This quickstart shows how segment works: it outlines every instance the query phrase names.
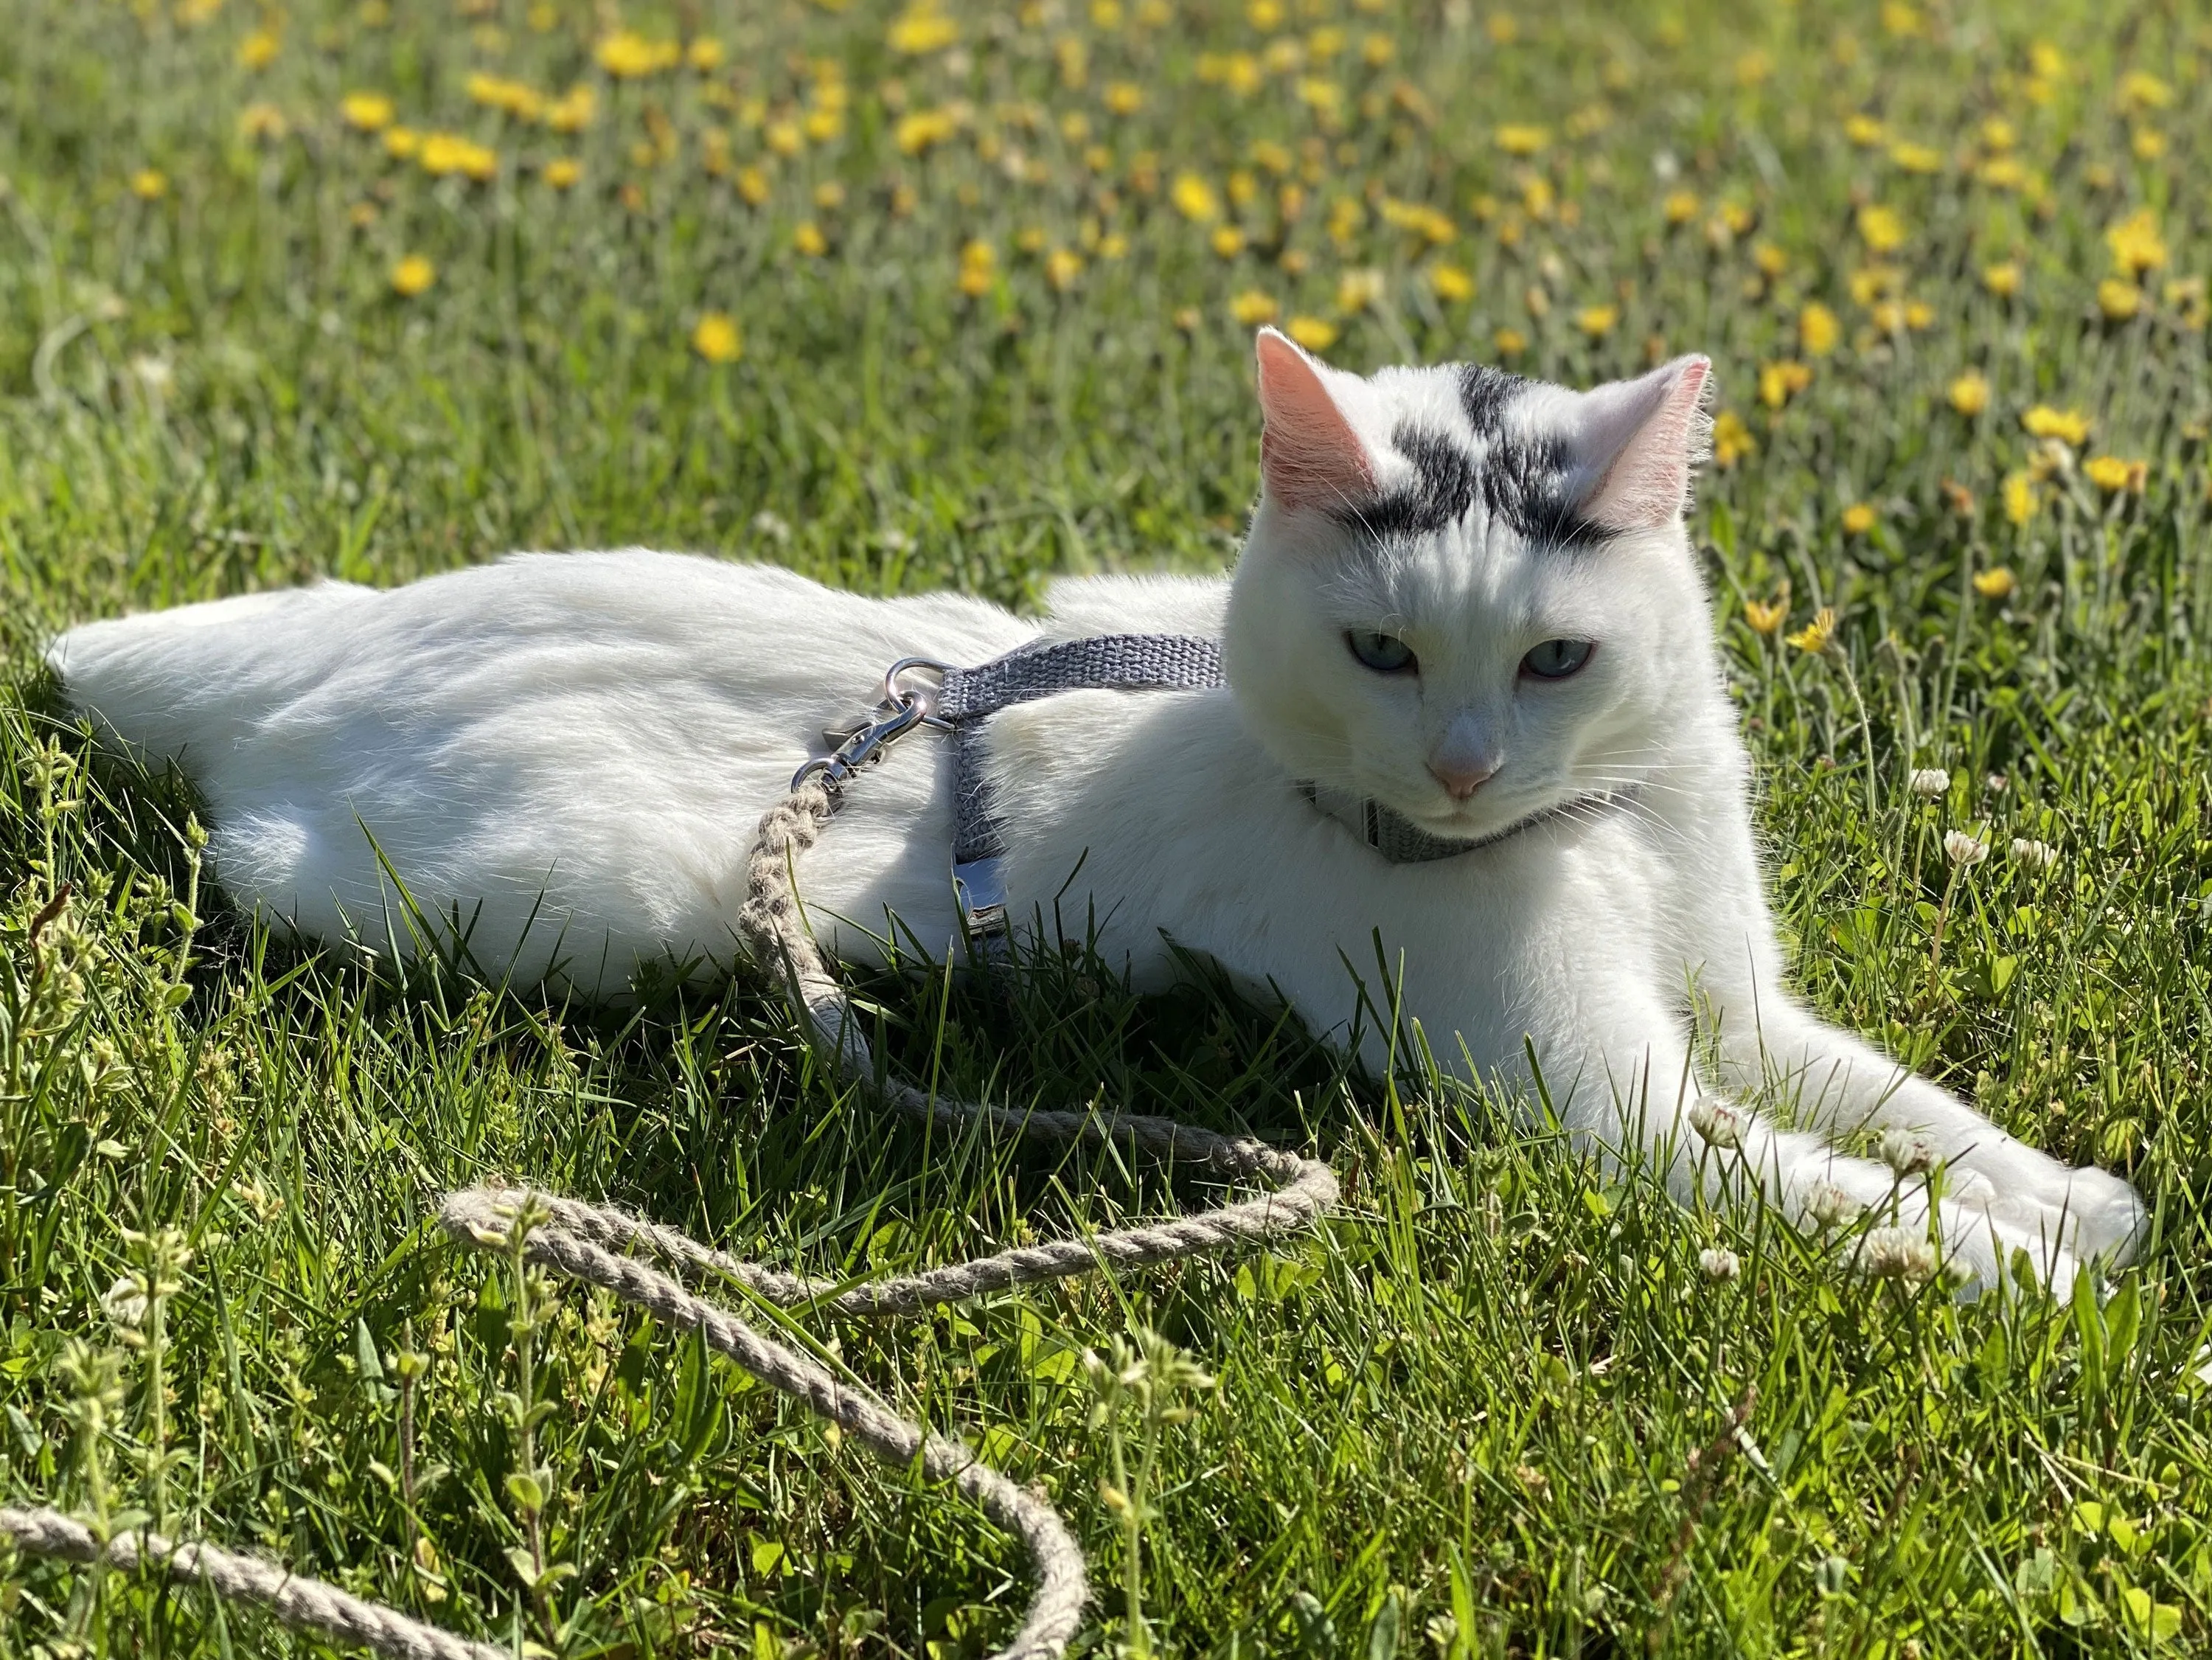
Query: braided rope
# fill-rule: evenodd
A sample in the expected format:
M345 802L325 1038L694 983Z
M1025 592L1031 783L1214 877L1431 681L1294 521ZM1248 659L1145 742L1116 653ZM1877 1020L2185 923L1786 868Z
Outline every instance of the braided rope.
M1028 1112L938 1098L893 1079L880 1080L858 1018L808 929L795 885L796 864L837 810L838 796L814 778L765 813L749 858L740 935L757 961L782 965L811 1032L848 1077L878 1091L889 1104L938 1124L988 1128L1082 1146L1123 1140L1160 1159L1275 1184L1265 1196L1141 1226L1024 1248L852 1288L741 1261L628 1213L524 1188L477 1188L447 1195L437 1213L441 1226L464 1244L504 1246L515 1217L530 1206L547 1219L527 1235L525 1253L541 1266L597 1286L678 1329L698 1331L710 1348L847 1431L885 1460L952 1483L1024 1542L1037 1583L1023 1627L994 1660L1061 1660L1090 1596L1083 1554L1057 1511L952 1440L903 1419L866 1389L841 1380L811 1357L771 1339L628 1252L648 1250L694 1278L727 1276L773 1305L811 1304L851 1315L903 1314L1026 1283L1213 1254L1292 1233L1334 1204L1339 1185L1328 1166L1248 1138L1225 1136L1162 1118L1115 1114ZM470 1641L258 1559L140 1532L100 1541L82 1523L52 1509L0 1508L0 1533L32 1553L128 1568L149 1563L224 1596L261 1603L283 1621L367 1647L390 1660L512 1660L507 1647Z

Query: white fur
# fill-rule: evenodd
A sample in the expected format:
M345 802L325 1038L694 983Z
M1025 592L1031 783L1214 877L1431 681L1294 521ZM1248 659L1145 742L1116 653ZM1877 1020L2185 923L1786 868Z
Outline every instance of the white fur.
M1678 518L1577 554L1528 547L1480 513L1422 544L1377 554L1263 493L1234 582L1133 578L1060 581L1037 623L957 595L878 601L828 591L783 571L641 551L520 556L383 593L336 583L80 627L52 648L72 700L135 747L184 766L213 817L212 869L228 892L314 935L390 946L397 897L365 830L426 911L459 921L485 970L617 992L641 962L729 964L752 830L829 726L865 710L884 667L902 654L975 665L1037 635L1136 630L1223 634L1232 690L1188 693L1072 692L1003 711L988 729L1015 915L1098 944L1146 988L1175 977L1173 941L1284 997L1317 1030L1348 1035L1360 1012L1351 963L1382 999L1376 944L1438 1059L1462 1074L1525 1085L1529 1041L1565 1123L1591 1141L1667 1159L1678 1191L1758 1192L1798 1216L1832 1183L1868 1205L1889 1202L1888 1168L1837 1154L1830 1139L1866 1125L1917 1129L1952 1172L1937 1219L1950 1253L1986 1283L2016 1247L2063 1293L2080 1255L2130 1250L2142 1212L2127 1185L2095 1170L2069 1171L1796 1002L1765 898L1747 806L1748 767L1712 648L1705 597ZM891 916L933 951L951 950L951 745L922 732L862 780L801 873L813 920L847 958L876 960ZM1470 856L1390 866L1300 798L1300 778L1374 795L1438 834L1479 836L1602 788L1638 787L1636 806L1571 812ZM1796 1097L1800 1129L1783 1131L1744 1110L1741 1154L1709 1152L1683 1116L1702 1096L1735 1099L1778 1082ZM1445 409L1432 380L1407 370L1365 381L1329 372L1358 387L1352 423L1389 477L1389 401ZM1600 642L1588 669L1564 682L1531 684L1514 669L1531 644L1561 635ZM1498 771L1463 803L1426 766L1440 744L1486 744ZM1345 648L1352 628L1398 634L1419 652L1419 675L1377 676ZM1692 996L1717 1018L1722 1066L1707 1078L1692 1065ZM1544 392L1546 418L1573 420L1574 393ZM1903 1194L1906 1219L1927 1216L1923 1184Z

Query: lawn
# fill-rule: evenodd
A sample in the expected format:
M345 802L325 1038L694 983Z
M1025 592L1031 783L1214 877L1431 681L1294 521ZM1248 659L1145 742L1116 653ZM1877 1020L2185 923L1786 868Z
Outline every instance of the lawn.
M436 972L319 958L255 930L200 880L183 788L93 755L40 670L41 644L70 621L330 575L387 584L521 547L662 545L775 562L872 593L952 586L1024 607L1065 571L1221 567L1257 486L1251 326L1272 318L1346 367L1469 357L1583 384L1698 349L1717 362L1717 447L1692 520L1759 788L1771 874L1809 997L2062 1157L2128 1173L2159 1218L2139 1264L2062 1304L1854 1274L1837 1242L1682 1209L1547 1134L1540 1106L1459 1090L1408 1053L1391 1077L1357 1076L1282 1020L1211 987L1141 1000L1078 961L1006 1000L919 976L867 987L899 1063L1018 1104L1113 1104L1263 1135L1332 1160L1347 1198L1311 1237L1264 1254L994 1294L909 1321L749 1310L1054 1499L1100 1587L1079 1652L1259 1656L2152 1654L2212 1646L2212 1279L2204 1271L2212 1110L2204 1055L2212 882L2209 303L2212 29L2186 4L1474 5L1468 0L8 0L0 72L0 1497L252 1549L469 1636L569 1656L983 1655L1018 1625L1030 1582L1020 1547L956 1492L870 1456L678 1333L446 1238L429 1217L443 1191L506 1174L624 1205L776 1266L866 1280L1217 1198L1115 1158L923 1134L828 1076L765 982L661 992L613 1012ZM0 1657L237 1657L307 1648L262 1614L136 1576L0 1554ZM1163 1424L1103 1396L1084 1357L1152 1332L1203 1371ZM1152 1435L1158 1455L1140 1492L1108 1489Z

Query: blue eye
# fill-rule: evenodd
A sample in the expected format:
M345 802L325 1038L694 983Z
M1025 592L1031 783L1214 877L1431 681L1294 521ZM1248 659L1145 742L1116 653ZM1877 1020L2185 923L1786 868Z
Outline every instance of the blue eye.
M1397 673L1417 670L1418 666L1413 653L1401 639L1378 632L1352 630L1346 635L1350 649L1363 665L1380 673Z
M1571 677L1586 665L1595 651L1595 642L1555 639L1543 642L1526 654L1520 666L1525 673L1541 679L1556 680Z

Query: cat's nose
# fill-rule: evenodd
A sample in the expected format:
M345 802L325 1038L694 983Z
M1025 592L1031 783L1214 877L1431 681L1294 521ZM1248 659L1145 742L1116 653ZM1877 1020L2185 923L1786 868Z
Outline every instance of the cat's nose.
M1469 762L1432 759L1429 763L1429 771L1455 800L1466 801L1498 769L1495 761Z

